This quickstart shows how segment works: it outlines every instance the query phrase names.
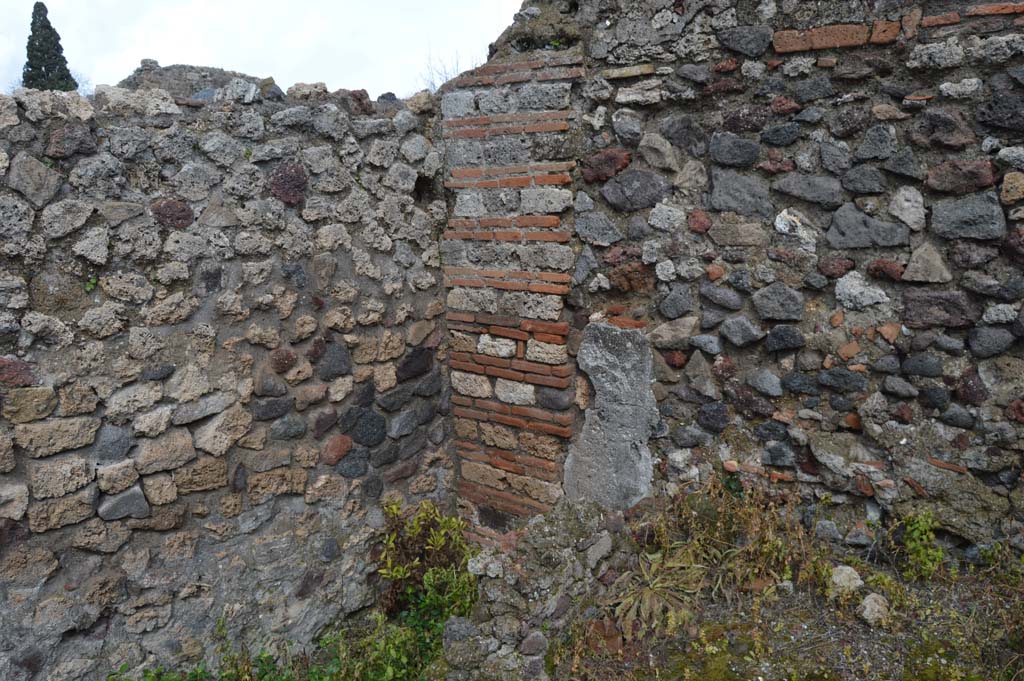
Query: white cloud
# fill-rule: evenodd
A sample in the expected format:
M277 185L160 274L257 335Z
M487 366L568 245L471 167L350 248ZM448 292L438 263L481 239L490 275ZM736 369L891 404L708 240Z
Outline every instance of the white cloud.
M131 73L143 58L152 58L164 65L180 63L226 68L261 77L272 76L284 89L296 82L325 82L329 88L367 89L373 97L390 90L403 97L423 88L429 58L450 68L457 60L462 71L486 60L487 47L511 21L522 0L316 0L48 0L47 5L52 23L61 35L64 51L73 72L81 73L94 84L114 84ZM20 83L33 0L0 0L0 88Z

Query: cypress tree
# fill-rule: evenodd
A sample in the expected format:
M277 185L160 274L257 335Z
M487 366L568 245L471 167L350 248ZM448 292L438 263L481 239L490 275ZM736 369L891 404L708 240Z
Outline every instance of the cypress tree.
M36 2L33 9L30 34L27 44L27 60L23 69L23 87L44 90L53 90L72 91L77 89L78 84L69 71L60 41L60 36L48 20L46 5L41 2Z

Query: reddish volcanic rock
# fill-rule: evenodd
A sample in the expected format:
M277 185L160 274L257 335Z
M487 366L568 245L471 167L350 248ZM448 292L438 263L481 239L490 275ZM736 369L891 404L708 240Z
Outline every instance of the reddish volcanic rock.
M583 160L580 165L582 175L585 182L590 183L603 182L610 179L629 166L632 156L630 151L620 147L613 147L598 152Z

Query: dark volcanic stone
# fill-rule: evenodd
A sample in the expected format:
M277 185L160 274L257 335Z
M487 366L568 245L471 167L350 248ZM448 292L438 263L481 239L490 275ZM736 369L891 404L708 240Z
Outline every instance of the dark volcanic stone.
M194 215L191 207L183 201L178 199L165 198L155 201L150 207L151 213L159 224L172 228L183 229L191 225L194 220Z
M917 329L939 327L961 328L971 326L981 317L982 313L979 307L962 291L943 291L912 289L904 292L902 300L904 307L903 321L908 327Z
M729 413L727 405L721 402L713 402L701 406L697 414L697 423L704 429L714 433L721 433L729 426Z
M296 354L289 348L277 348L270 353L270 364L273 371L279 374L285 373L295 365L296 361Z
M842 187L837 179L823 175L807 175L795 172L786 174L774 182L771 187L774 191L831 209L837 208L842 205L843 199Z
M408 351L397 367L396 372L397 380L401 382L427 373L433 367L434 357L434 352L432 348L421 346Z
M927 172L925 166L918 161L914 153L908 146L899 151L885 162L882 167L885 170L896 175L922 181L926 176Z
M660 126L661 134L675 146L685 151L692 156L700 158L707 153L707 134L699 124L690 116L683 114L675 114L665 119Z
M796 454L792 448L786 443L775 443L766 448L762 458L762 464L778 467L794 467L796 464Z
M769 219L774 219L774 208L770 199L768 184L761 177L740 174L734 171L713 167L711 201L712 207L719 211L730 211L745 215L756 215Z
M881 171L871 165L858 165L845 173L842 178L842 184L844 188L851 192L859 194L876 194L885 192L888 188L886 180Z
M612 147L600 151L584 159L580 165L584 181L588 183L594 183L607 181L629 166L632 158L632 153L622 147Z
M777 147L783 147L792 145L802 137L802 129L799 123L791 122L767 128L761 135L761 141L766 144Z
M769 352L776 352L799 349L805 346L806 342L802 333L796 326L781 324L772 328L767 336L766 347Z
M352 479L361 477L367 473L369 466L369 451L363 447L359 447L354 449L347 455L342 458L334 468L342 477Z
M568 409L574 404L575 395L570 391L557 389L546 387L538 387L536 390L536 403L541 407L557 411L563 411Z
M304 419L297 415L291 414L278 419L272 423L269 429L269 437L273 440L291 440L301 438L306 432L307 427Z
M943 375L943 362L940 356L932 354L915 354L908 357L902 362L902 369L903 373L913 376L934 377L939 377Z
M795 394L820 395L821 391L819 385L812 377L799 372L791 372L782 377L782 385L788 391Z
M1004 328L988 326L984 327L977 327L971 330L968 335L968 346L972 355L979 358L987 358L995 356L1009 350L1013 345L1016 339L1010 330Z
M601 194L610 205L617 210L625 212L639 210L652 207L672 192L672 186L666 178L658 173L645 170L629 170L618 175L606 183L601 190Z
M740 310L743 306L743 296L734 290L726 286L717 286L706 280L700 283L699 292L702 297L719 306L725 308L732 310Z
M919 146L926 147L933 146L952 149L963 149L975 143L976 138L970 127L959 113L938 109L927 109L915 117L908 136L911 142Z
M412 399L416 385L412 383L405 383L391 390L376 396L376 404L388 412L394 412L399 410Z
M691 291L689 286L676 283L672 285L667 295L666 294L659 304L659 312L668 319L673 320L678 318L693 310L694 303Z
M847 139L863 131L873 119L869 110L861 107L844 107L833 113L830 117L828 123L829 129L832 135L840 139Z
M952 199L938 202L932 206L932 231L938 236L948 239L969 239L986 240L1003 238L1007 232L1005 217L998 197L995 192L987 192L958 199Z
M713 161L721 165L733 167L750 167L756 162L759 154L759 146L757 142L739 136L728 132L714 134L711 139L709 151Z
M294 397L279 397L255 400L252 407L253 418L258 421L266 421L276 419L286 414L292 410L294 402Z
M104 423L99 430L95 440L90 449L91 456L101 463L111 463L123 460L130 450L136 444L136 440L130 428L123 428Z
M338 412L332 408L328 408L312 414L312 432L314 437L318 439L322 438L327 432L337 424L339 417Z
M297 205L304 201L307 182L307 175L302 165L294 161L285 161L278 165L270 179L270 190L273 195L284 203L290 205Z
M939 418L944 423L958 428L967 429L973 428L975 420L973 416L961 405L954 403L949 405Z
M350 354L346 346L340 342L328 343L323 356L317 366L317 375L322 380L329 381L352 372L352 362Z
M718 42L726 48L751 58L756 58L761 56L772 42L773 32L771 27L763 25L750 25L746 26L738 26L717 32Z
M951 399L950 391L940 386L931 385L926 387L921 390L921 401L927 408L943 410L949 405Z
M878 160L884 160L889 158L897 151L897 139L894 130L888 125L874 125L867 130L860 144L857 148L854 155L857 161Z
M1016 131L1024 131L1024 95L1007 92L1000 92L989 101L976 110L976 118L981 123L993 127Z
M608 216L600 212L592 211L576 215L575 221L575 231L584 242L598 246L608 246L621 241L624 237Z
M797 101L803 104L808 102L835 96L835 90L829 76L819 76L797 82L793 87L793 92Z
M762 441L784 441L788 439L788 430L786 425L778 421L772 420L767 420L755 426L753 430L755 437Z
M956 387L956 394L958 399L969 404L976 406L981 406L988 400L990 395L984 381L979 374L977 367L973 366L969 366L962 372Z
M831 226L826 234L829 245L836 249L853 248L890 247L909 244L909 228L901 223L887 222L875 219L862 212L852 203L846 203L833 214Z
M798 321L803 318L804 308L804 299L800 292L785 285L780 282L776 282L756 292L752 298L754 306L760 317L766 320Z
M360 409L359 417L349 435L356 443L369 447L373 447L381 443L386 437L387 421L383 416L369 409Z
M818 382L822 385L831 389L842 393L855 392L862 392L866 390L868 383L866 375L860 372L855 372L843 367L834 367L818 373Z

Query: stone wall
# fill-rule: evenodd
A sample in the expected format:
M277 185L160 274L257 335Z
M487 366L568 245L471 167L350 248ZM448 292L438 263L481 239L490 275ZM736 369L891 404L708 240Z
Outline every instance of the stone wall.
M484 577L480 616L449 631L453 678L476 678L484 668L503 678L542 677L543 628L568 622L572 603L609 576L624 507L722 475L797 493L820 519L818 536L855 546L871 544L873 522L931 510L949 546L970 556L997 539L1024 550L1024 352L1024 4L897 0L540 0L528 3L492 48L492 60L442 88L436 125L430 97L369 102L364 94L297 85L286 95L271 83L209 71L140 69L138 84L176 83L177 93L101 88L93 102L62 94L23 92L0 100L1 329L0 392L0 594L0 673L7 678L94 678L119 663L184 663L210 651L219 619L236 642L307 641L328 622L371 602L372 549L383 496L450 498L473 520L476 538L507 546L525 533L523 559L487 555L473 565ZM554 526L526 520L555 508Z
M308 643L330 621L371 604L372 551L382 520L382 497L445 499L452 472L442 448L446 388L436 356L444 316L437 238L446 214L440 178L442 155L432 144L430 98L380 104L308 85L263 96L254 83L233 79L205 99L175 99L162 90L99 89L94 99L24 90L0 99L0 596L0 676L4 679L101 679L121 665L189 665L212 653L220 632L255 649L281 639Z
M811 503L828 497L829 532L852 544L871 542L870 521L930 509L955 545L967 548L1005 538L1024 549L1021 437L1024 418L1024 274L1024 3L978 3L594 0L527 3L485 66L457 80L442 101L446 130L464 146L448 148L456 221L442 252L458 270L449 272L451 336L466 361L452 380L461 430L462 484L482 524L505 525L494 511L529 515L562 493L620 508L713 475L732 474L794 490ZM555 397L505 374L535 339L498 342L492 318L506 326L567 323L566 345L540 345L554 366L578 371L577 387ZM520 421L502 428L509 415L558 413L573 415L574 436L552 444L541 458L565 463L563 491L520 478L551 479L532 453L535 427ZM531 298L519 278L531 272L538 285L569 283ZM539 260L531 246L537 238L554 240ZM646 355L653 348L653 376L645 375ZM648 424L643 417L656 402L658 418Z
M547 639L570 625L576 604L590 603L621 571L622 512L644 496L663 496L721 475L799 495L820 539L862 548L872 544L874 523L926 511L935 514L944 546L971 561L994 540L1024 550L1024 26L1024 3L792 0L540 0L528 3L493 48L493 60L444 97L446 125L490 124L472 137L488 141L474 166L555 160L569 164L544 204L526 203L532 188L478 190L458 184L456 206L480 216L542 214L570 234L571 262L518 268L502 250L477 251L476 268L568 272L570 292L548 308L502 305L501 294L469 296L450 289L449 308L564 322L570 371L576 371L572 434L547 456L563 463L562 496L553 513L503 537L471 567L481 576L481 602L471 620L452 621L445 641L452 679L543 679ZM529 515L536 497L501 452L482 463L476 446L459 455L463 482L492 489L462 500L480 523L503 529L499 511ZM480 322L453 333L491 380L452 381L453 401L474 402L480 427L465 430L484 442L496 432L523 449L523 430L498 430L499 375L487 369L497 351ZM539 141L494 116L520 112L527 74L553 72L558 64L580 65L550 108L566 126L557 142ZM603 519L589 508L592 501L606 507Z

